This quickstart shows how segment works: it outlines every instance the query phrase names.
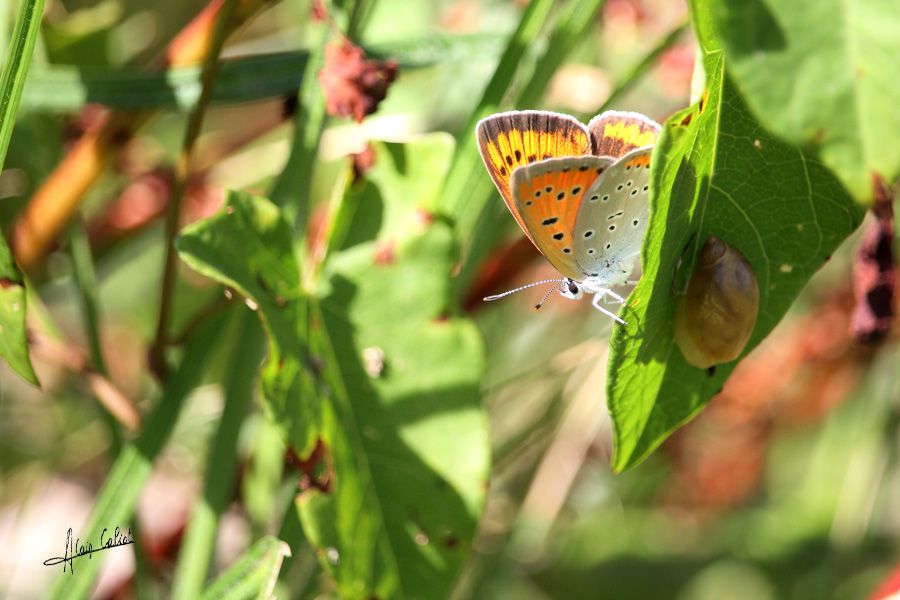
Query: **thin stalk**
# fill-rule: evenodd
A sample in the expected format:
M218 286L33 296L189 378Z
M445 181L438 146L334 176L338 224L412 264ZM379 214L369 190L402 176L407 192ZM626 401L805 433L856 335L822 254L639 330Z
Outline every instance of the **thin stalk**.
M658 41L656 45L646 52L644 56L627 71L621 78L609 95L595 113L600 113L613 107L616 102L626 93L655 65L658 58L666 51L674 45L689 27L689 21L685 20L682 24L672 30Z
M347 10L347 21L344 29L346 37L356 42L371 13L374 3L369 0L351 0L344 3Z
M0 80L0 169L2 169L16 120L16 116L40 27L44 0L25 0L20 6ZM0 278L4 283L4 309L0 318L0 329L3 333L0 354L9 366L23 379L36 386L40 386L29 357L26 322L27 306L27 296L22 275L4 238L0 235Z
M7 151L14 127L16 115L39 31L44 0L25 0L18 11L11 42L7 54L7 59L0 77L0 167L4 164Z
M536 63L534 71L523 88L518 94L516 106L525 107L538 104L554 74L565 59L579 43L583 41L593 25L597 22L597 17L605 4L606 0L572 0L565 5L565 10L559 17L550 35L545 53Z
M108 380L108 369L102 352L99 327L99 308L97 279L90 247L83 219L78 217L70 229L69 243L73 264L73 274L80 298L85 330L89 348L90 359L93 371ZM101 414L110 435L110 456L114 458L122 451L122 433L116 418L104 409ZM136 580L145 584L138 584L138 588L143 589L146 583L152 580L151 571L139 547L135 546L133 550L135 557ZM138 524L136 519L132 518L130 525L133 531L137 531Z
M241 343L234 344L228 364L226 380L222 384L225 391L225 404L205 468L203 493L194 506L188 529L181 547L172 592L172 598L197 598L201 593L212 556L219 520L227 505L234 484L238 434L252 403L254 379L262 356L263 336L256 315L246 309L236 312L237 321L233 336Z
M102 353L99 330L97 282L92 256L83 220L79 217L70 229L69 241L73 266L73 274L80 298L91 360L94 369L101 374L108 375L107 367Z
M298 93L298 102L295 115L295 128L291 152L281 174L271 189L270 198L283 209L289 221L293 221L298 235L305 239L311 207L310 195L313 171L321 137L326 121L324 94L318 80L318 74L324 64L324 46L328 31L325 24L317 24L311 35L312 40L309 57L303 72Z
M91 365L95 371L105 377L109 375L102 352L99 329L97 288L96 275L83 220L78 218L70 229L69 241L73 267L73 274L81 305L84 328L88 342ZM102 410L103 419L109 432L111 453L113 457L119 453L122 443L122 435L118 423L106 410Z
M90 516L84 527L75 535L85 540L98 540L102 529L122 526L132 518L140 492L151 472L154 461L172 433L185 399L204 374L210 353L219 341L223 328L222 319L213 319L192 338L177 369L166 380L160 401L147 419L141 434L134 442L126 444L114 463L99 492ZM50 598L87 598L103 560L88 560L81 558L74 572L59 573L53 587Z
M230 29L238 0L225 0L218 14L212 37L203 64L202 89L196 106L189 116L181 151L177 160L171 200L166 217L165 247L166 251L161 290L159 314L155 339L151 351L150 364L155 373L161 377L165 371L164 353L174 293L177 259L174 248L174 239L177 232L182 203L190 171L192 154L208 106L219 64L219 58L226 36Z
M459 214L471 201L470 197L471 183L479 176L483 175L480 157L472 148L474 127L479 120L497 111L503 98L513 81L526 50L537 38L542 27L546 21L554 4L553 0L532 0L524 12L517 28L510 37L503 54L488 85L485 89L479 102L466 124L457 136L457 144L452 165L448 174L440 205L450 214Z
M474 128L477 122L470 122L459 140L454 165L448 178L448 186L452 190L450 178L456 178L452 185L463 185L463 190L457 192L455 204L444 206L455 214L467 254L462 271L453 283L458 297L464 296L476 268L496 240L502 229L496 225L497 219L503 217L504 209L488 204L495 189L486 174L474 142ZM538 104L553 75L594 23L605 0L571 0L556 20L550 32L547 50L537 61L527 83L517 95L514 104L514 108L527 108ZM498 110L500 104L492 104L476 110L476 117L482 118ZM508 57L505 53L498 71ZM510 64L507 69L522 68ZM523 57L521 53L516 55L518 61Z

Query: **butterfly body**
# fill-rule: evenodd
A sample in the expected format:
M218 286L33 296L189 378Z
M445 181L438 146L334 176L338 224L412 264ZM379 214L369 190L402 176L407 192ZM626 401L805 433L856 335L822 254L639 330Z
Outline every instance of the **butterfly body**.
M637 113L610 111L597 116L586 127L571 117L542 111L516 111L494 115L478 123L476 135L482 157L504 201L524 232L564 278L555 281L561 296L576 300L586 294L594 294L594 307L620 321L618 317L599 304L606 297L625 303L611 288L626 284L637 260L648 216L649 172L651 151L660 125Z

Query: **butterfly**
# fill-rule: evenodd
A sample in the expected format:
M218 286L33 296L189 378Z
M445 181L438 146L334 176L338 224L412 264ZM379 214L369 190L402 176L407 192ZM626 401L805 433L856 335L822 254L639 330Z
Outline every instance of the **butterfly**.
M569 299L579 299L585 294L594 294L593 306L624 325L623 320L599 304L606 296L624 305L624 299L610 288L628 283L628 277L637 261L648 218L649 176L651 153L660 131L659 124L637 112L607 111L593 118L586 127L572 116L544 111L512 111L493 115L482 120L476 125L476 139L482 159L505 203L523 231L550 263L563 275L563 279L548 279L485 298L488 302L539 284L556 283L535 308L540 308L554 290Z

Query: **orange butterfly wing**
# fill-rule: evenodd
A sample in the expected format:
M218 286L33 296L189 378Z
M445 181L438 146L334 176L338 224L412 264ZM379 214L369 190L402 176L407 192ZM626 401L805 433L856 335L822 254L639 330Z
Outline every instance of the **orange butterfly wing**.
M481 156L497 188L509 209L520 226L537 246L534 237L526 226L521 213L513 199L510 183L513 172L519 167L549 158L568 156L583 156L591 153L591 143L587 129L579 122L570 116L544 111L512 111L493 115L480 121L476 127L476 137Z
M607 111L594 117L588 124L588 129L591 137L593 154L600 156L610 156L614 158L620 158L634 149L655 144L660 131L660 124L639 113L622 111Z
M585 194L600 174L614 162L612 158L588 156L552 158L521 167L514 171L511 179L512 195L524 230L551 264L564 275L577 281L584 280L585 272L576 259L573 234L580 207Z

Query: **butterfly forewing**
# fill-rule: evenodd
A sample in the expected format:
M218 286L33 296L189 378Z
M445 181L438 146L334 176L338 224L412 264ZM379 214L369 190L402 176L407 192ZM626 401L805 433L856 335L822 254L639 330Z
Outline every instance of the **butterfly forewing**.
M512 174L517 168L549 158L590 154L591 144L587 128L571 116L543 111L513 111L494 115L479 122L476 128L477 143L483 160L498 190L518 223L534 242L534 237L528 230L512 196L510 184Z
M639 254L649 215L649 170L652 147L645 147L630 152L610 166L594 183L587 192L578 212L573 230L575 259L588 277L599 277L603 279L624 281Z
M619 158L636 148L654 145L660 130L660 125L642 114L622 111L607 111L595 117L590 121L588 128L591 138L592 150L595 155Z
M612 158L588 156L552 158L518 168L513 172L511 182L513 199L523 228L551 264L565 276L581 281L585 276L576 259L576 250L574 236L579 209L586 200L585 194L612 162Z

